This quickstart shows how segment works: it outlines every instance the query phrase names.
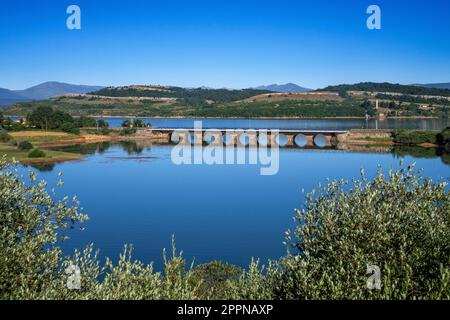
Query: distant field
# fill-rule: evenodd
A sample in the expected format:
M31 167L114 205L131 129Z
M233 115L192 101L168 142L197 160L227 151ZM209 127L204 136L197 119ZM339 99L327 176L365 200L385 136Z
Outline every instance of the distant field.
M325 93L327 92L319 93L312 92L310 93L268 93L262 94L245 99L244 102L277 102L285 100L303 100L324 101L343 101L344 99L340 97L337 93Z
M17 132L10 132L9 135L13 137L17 142L22 142L20 141L26 140L30 142L35 145L37 145L54 142L55 141L66 141L75 140L80 138L79 136L66 133L62 132L56 132L48 131L50 132L40 131L19 131Z
M82 155L78 154L58 151L48 150L43 150L47 156L44 158L29 158L28 155L30 151L20 151L15 147L11 145L4 143L0 143L0 155L6 155L6 160L9 161L15 160L24 163L28 164L51 163L78 160L82 158Z
M39 137L54 138L71 137L75 136L68 133L61 132L45 131L34 131L30 130L30 131L11 132L10 135L16 138L25 137Z

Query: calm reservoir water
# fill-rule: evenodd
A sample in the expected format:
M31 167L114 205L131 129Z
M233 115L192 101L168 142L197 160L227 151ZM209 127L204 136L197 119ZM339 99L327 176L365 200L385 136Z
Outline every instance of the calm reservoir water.
M424 174L437 180L448 180L450 176L450 156L435 149L400 148L394 152L376 153L323 150L280 149L279 173L273 176L260 176L260 165L175 165L171 160L172 146L152 146L147 143L127 143L104 143L69 147L73 150L87 155L82 161L40 167L40 177L48 181L50 186L55 186L58 179L57 173L63 172L64 186L57 189L59 195L77 195L90 220L84 224L85 231L74 230L70 232L71 239L63 244L64 251L68 254L91 243L104 255L116 260L124 244L133 244L135 257L145 262L154 261L156 269L162 269L162 248L170 248L172 235L175 236L177 247L183 250L189 262L195 257L196 264L217 260L225 261L245 267L254 256L264 260L280 258L286 251L283 243L285 231L293 226L294 209L302 207L304 196L301 190L309 191L327 179L359 177L360 168L364 167L368 177L374 176L378 163L384 168L398 167L401 159L407 164L417 162L417 168L424 168ZM354 120L233 120L208 119L204 123L205 127L247 127L329 129L340 129L360 126L366 121ZM395 126L436 129L449 124L432 120L410 122L394 122ZM193 119L148 119L154 126L187 127L193 124ZM108 119L112 125L119 125L123 119ZM384 122L383 126L390 126L392 122ZM23 173L31 168L22 168Z
M154 128L162 127L169 128L192 128L195 121L201 120L204 128L240 128L244 129L251 128L257 129L259 128L292 129L312 129L331 130L354 129L411 129L434 130L440 130L450 126L450 119L399 119L371 120L367 121L363 119L204 119L206 118L190 119L158 118L147 118L143 119L146 123L151 123ZM111 127L120 127L122 123L126 118L102 118L109 123Z

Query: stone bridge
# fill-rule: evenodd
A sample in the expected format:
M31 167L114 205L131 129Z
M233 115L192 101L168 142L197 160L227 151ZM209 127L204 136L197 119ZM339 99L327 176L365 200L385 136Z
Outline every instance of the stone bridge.
M150 129L138 129L138 134L150 134L153 140L163 143L186 143L199 145L208 144L219 144L243 146L271 145L275 143L281 147L318 147L327 148L335 147L340 143L345 141L349 131L329 130L310 130L288 129L205 129L183 128L156 128Z

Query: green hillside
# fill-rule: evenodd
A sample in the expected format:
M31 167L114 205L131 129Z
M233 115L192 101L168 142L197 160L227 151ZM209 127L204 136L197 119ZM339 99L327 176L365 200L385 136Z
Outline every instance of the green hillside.
M355 91L380 92L385 92L398 93L412 95L420 95L441 96L450 97L450 90L446 89L423 87L412 85L406 85L387 83L361 82L363 83L351 84L344 84L333 86L329 86L322 89L316 91L330 91L334 92Z
M246 99L256 95L271 92L266 90L248 89L237 90L219 89L196 88L190 89L177 87L128 86L130 87L108 87L92 93L94 95L112 97L141 97L164 98L176 98L189 105L196 105L215 102L222 103Z
M39 106L46 106L69 113L73 116L128 116L151 117L278 117L294 118L321 117L364 117L368 114L374 117L378 111L388 117L441 117L448 118L450 114L450 90L407 86L385 83L359 83L361 84L331 86L312 93L275 93L263 90L251 89L236 90L200 88L190 89L177 87L143 86L109 87L84 95L67 95L44 100L18 103L5 109L4 113L10 115L26 115ZM359 91L378 92L372 95L362 94L348 94L347 91ZM380 109L375 111L376 100L378 100ZM433 95L433 97L426 97L421 95ZM396 95L384 92L398 93Z
M94 99L90 98L76 99L63 97L56 99L19 103L6 109L7 114L25 115L41 105L66 112L74 116L84 115L89 116L123 116L158 117L239 117L245 118L253 117L364 117L366 110L357 99L327 100L323 101L317 100L295 100L269 101L247 101L207 104L190 105L179 101L165 102L134 100Z

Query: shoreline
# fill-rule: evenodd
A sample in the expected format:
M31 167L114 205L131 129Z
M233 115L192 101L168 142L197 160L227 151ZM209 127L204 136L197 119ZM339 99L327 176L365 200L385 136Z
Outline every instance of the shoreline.
M42 164L52 164L83 160L84 155L76 153L66 152L61 152L58 148L75 145L84 145L105 142L110 142L135 141L133 142L147 141L156 145L171 145L171 142L161 141L157 137L153 137L146 135L139 135L139 134L127 136L111 135L102 135L83 133L76 138L69 136L65 140L63 135L60 139L50 141L43 141L35 145L45 151L56 152L57 154L51 154L45 158L22 158L17 160L25 165ZM399 146L407 146L426 149L437 149L441 147L440 145L429 143L413 144L415 145L394 142L391 138L382 136L372 140L370 134L374 134L369 130L360 131L356 130L353 137L349 137L346 141L342 142L341 148L337 147L336 150L347 152L357 152L362 150L366 152L381 152L377 149L383 148L383 152L389 152L389 149ZM35 135L37 132L33 130L32 134ZM15 133L16 138L21 134ZM48 134L47 131L44 135Z

